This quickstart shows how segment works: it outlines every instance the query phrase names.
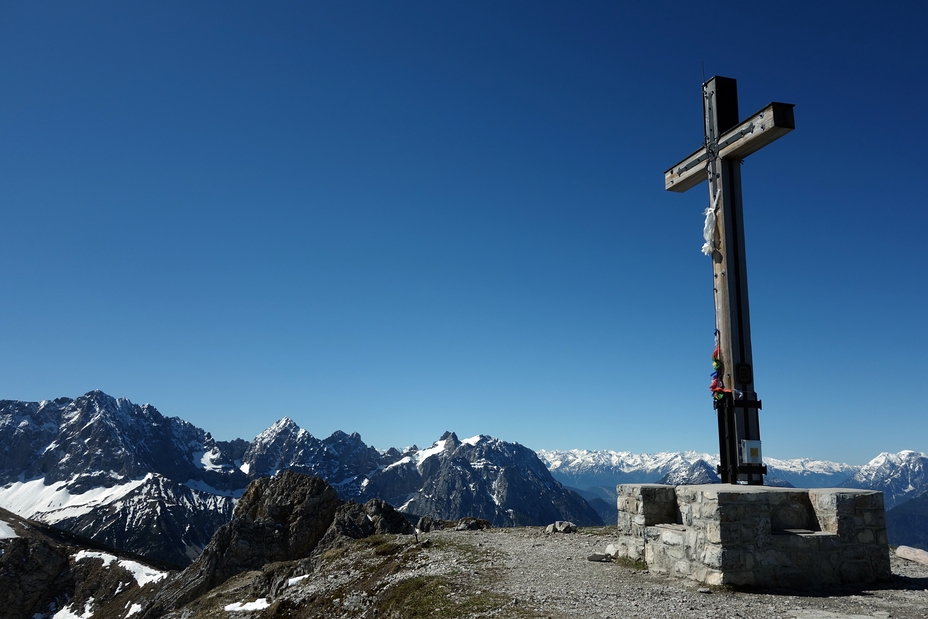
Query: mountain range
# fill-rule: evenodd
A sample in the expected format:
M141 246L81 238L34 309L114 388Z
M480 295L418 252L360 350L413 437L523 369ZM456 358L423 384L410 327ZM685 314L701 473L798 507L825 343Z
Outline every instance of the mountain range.
M609 498L615 498L615 485L623 483L713 483L719 481L715 469L719 462L718 455L692 451L645 454L618 451L564 450L539 450L538 454L556 479L567 486ZM891 509L928 491L928 457L925 453L907 450L895 454L883 452L863 466L807 458L784 460L765 457L768 474L764 480L767 485L802 487L842 487L881 490L886 509Z
M285 416L251 441L215 441L209 433L181 419L165 417L153 407L93 391L75 399L63 398L38 402L0 401L0 507L159 562L186 566L198 556L219 526L229 521L236 502L250 482L288 469L322 478L334 488L342 500L384 499L411 518L428 515L445 521L470 516L486 520L495 526L544 525L560 519L583 525L603 524L599 515L584 499L555 480L534 452L524 446L481 435L462 440L449 431L428 448L390 449L382 452L366 445L357 433L336 432L326 439L318 439Z
M181 566L195 561L218 528L230 520L236 503L250 482L288 470L320 477L333 487L341 500L363 502L376 498L388 502L414 521L421 515L446 520L475 517L499 526L544 525L560 519L587 526L614 521L616 484L641 482L694 483L711 482L718 456L695 452L648 454L607 451L539 451L484 435L461 439L448 431L429 447L379 450L365 444L357 433L336 432L324 440L315 437L286 416L251 440L216 441L208 432L178 418L164 417L156 408L94 391L74 399L61 398L39 402L0 401L0 507L150 560ZM768 459L768 483L802 486L843 486L880 489L885 493L887 509L928 491L928 455L908 451L881 455L862 467L824 461Z

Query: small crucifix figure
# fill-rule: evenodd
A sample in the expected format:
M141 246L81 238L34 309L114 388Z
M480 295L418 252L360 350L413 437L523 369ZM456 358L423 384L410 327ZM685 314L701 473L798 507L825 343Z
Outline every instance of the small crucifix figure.
M708 179L710 204L706 212L705 244L703 251L712 258L716 324L716 353L713 360L717 366L712 387L718 417L721 463L718 469L723 483L745 483L761 486L766 469L761 458L758 412L761 406L754 389L742 207L740 166L744 158L794 129L793 105L774 102L739 124L736 79L715 76L702 85L705 126L705 143L701 148L665 172L665 188L670 191L683 192Z

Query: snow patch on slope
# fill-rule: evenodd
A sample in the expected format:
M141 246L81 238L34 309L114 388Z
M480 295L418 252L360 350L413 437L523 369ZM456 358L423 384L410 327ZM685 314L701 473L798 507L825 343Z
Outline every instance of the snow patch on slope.
M108 553L82 550L74 555L75 563L85 559L102 559L104 567L109 567L112 563L116 562L118 566L129 572L140 587L152 582L158 582L166 577L167 573L159 571L136 562L128 560L121 560L114 556Z
M433 446L427 449L415 452L412 456L417 466L417 467L426 459L431 456L443 452L446 443L445 439L434 442Z
M214 447L211 451L196 451L193 455L193 463L197 468L208 471L224 471L228 469L228 465L216 464L216 461L221 461L222 455L218 449Z
M72 495L67 489L68 482L60 482L50 485L45 485L44 478L25 482L15 482L0 489L0 506L23 517L37 519L52 524L66 518L81 516L102 505L111 503L123 497L145 483L153 475L149 474L145 478L109 488L99 487L80 494Z
M228 612L244 612L260 610L268 608L270 604L266 598L260 598L252 602L243 603L239 602L224 606L224 610Z

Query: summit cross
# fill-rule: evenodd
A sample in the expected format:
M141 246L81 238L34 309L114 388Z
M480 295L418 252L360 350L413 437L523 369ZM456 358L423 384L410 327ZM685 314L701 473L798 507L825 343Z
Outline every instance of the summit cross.
M712 257L717 343L716 363L717 374L712 387L718 418L721 464L717 467L723 483L745 483L761 486L766 469L762 461L758 413L761 405L755 392L750 331L741 187L741 163L744 158L794 129L793 104L773 102L744 121L739 121L736 79L715 76L703 84L703 100L705 127L705 142L701 148L665 172L665 190L684 192L707 179L709 187L710 205L706 212L704 252Z

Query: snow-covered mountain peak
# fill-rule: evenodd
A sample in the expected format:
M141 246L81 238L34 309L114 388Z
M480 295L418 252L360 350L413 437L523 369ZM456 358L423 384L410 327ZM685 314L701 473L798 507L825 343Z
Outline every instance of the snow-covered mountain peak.
M884 494L884 504L888 509L897 504L919 495L928 485L928 457L925 453L911 450L905 450L895 453L883 452L871 460L843 485L847 487L866 488L881 490Z
M278 433L284 431L289 431L299 429L299 426L288 416L284 416L273 424L262 433Z

